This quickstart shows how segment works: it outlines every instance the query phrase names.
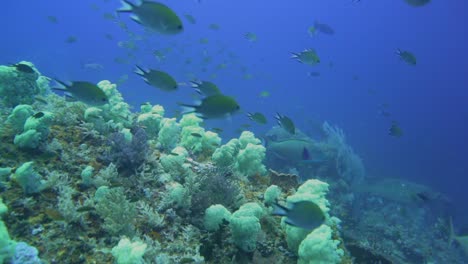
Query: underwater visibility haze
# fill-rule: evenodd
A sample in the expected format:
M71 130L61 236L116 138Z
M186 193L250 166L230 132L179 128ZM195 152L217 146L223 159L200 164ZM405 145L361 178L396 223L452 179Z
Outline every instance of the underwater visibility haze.
M172 0L115 0L45 1L19 0L2 2L2 39L0 47L0 263L342 263L468 263L468 88L468 31L467 2L459 0L322 0L272 1Z

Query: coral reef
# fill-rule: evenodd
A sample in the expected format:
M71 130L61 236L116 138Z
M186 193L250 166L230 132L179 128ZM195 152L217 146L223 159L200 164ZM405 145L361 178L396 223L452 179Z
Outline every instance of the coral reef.
M460 263L461 253L447 243L448 237L443 235L443 221L430 222L430 209L403 206L401 202L374 195L358 195L351 185L365 180L362 162L344 140L344 134L339 128L324 125L329 139L319 142L308 139L298 131L293 146L285 149L295 155L298 147L309 147L321 158L291 165L291 160L279 163L278 172L270 170L268 152L273 152L248 130L223 145L219 135L205 128L202 120L191 113L180 118L166 117L161 105L143 104L138 112L132 112L115 85L107 80L97 84L109 98L109 102L101 106L89 106L82 102L70 102L50 91L47 79L30 64L31 72L23 72L13 65L0 67L0 93L3 103L0 121L3 125L0 131L0 199L0 262L14 263L150 263L352 263L352 259L390 259L399 262L415 262ZM314 230L306 230L285 224L284 220L270 214L272 204L279 201L291 203L304 200L316 202L326 215L326 223ZM286 140L288 135L279 134L277 139ZM299 177L294 169L303 174L307 172L307 177ZM30 135L32 140L14 138ZM431 247L438 248L437 252L431 252ZM19 94L11 92L13 86ZM284 151L281 145L276 151ZM425 245L417 246L422 240Z

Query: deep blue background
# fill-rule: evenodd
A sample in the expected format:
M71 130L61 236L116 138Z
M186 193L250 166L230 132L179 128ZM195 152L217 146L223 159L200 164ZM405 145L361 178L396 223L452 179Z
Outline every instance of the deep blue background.
M0 63L5 64L25 60L32 61L44 75L66 80L115 81L126 73L130 79L119 88L129 103L136 106L147 101L164 105L170 117L177 107L176 102L191 102L193 91L186 86L174 93L165 93L147 85L132 72L135 63L169 72L180 82L190 81L187 73L192 72L200 79L208 79L211 73L216 72L218 77L214 80L226 94L236 96L244 111L261 111L269 117L271 126L273 114L278 111L293 118L298 128L308 131L312 124L326 120L343 128L350 144L363 159L370 177L402 177L431 186L449 196L455 203L460 214L466 211L468 176L468 89L468 30L467 1L461 0L434 1L425 7L417 8L409 6L402 0L364 0L354 5L351 0L237 1L206 0L200 3L191 0L163 1L181 15L191 13L197 20L197 24L191 26L184 18L185 32L176 36L152 36L146 40L135 41L139 48L134 54L138 58L127 65L115 64L114 57L125 58L127 51L116 44L120 41L127 41L129 37L115 22L104 19L103 14L115 11L120 5L119 1L15 0L2 3L0 54ZM289 58L291 52L301 51L306 48L315 48L321 59L321 64L314 67L300 64ZM236 135L233 131L248 121L242 112L229 120L208 121L208 125L226 128L225 139ZM315 20L329 24L337 33L332 36L321 34L312 37L306 32ZM415 67L405 64L394 54L397 48L412 51L419 62ZM387 135L391 120L397 120L404 131L403 138L393 138ZM164 62L158 62L151 53L170 46L175 47ZM120 17L137 35L145 35L145 31L125 14ZM200 64L204 50L214 58L204 74ZM82 63L102 63L104 71L83 70ZM379 106L386 102L392 115L388 119L379 114ZM258 42L252 44L242 37L247 31L258 34ZM306 76L309 71L320 71L321 75L318 79ZM78 41L72 44L64 43L69 35L77 36ZM254 77L250 80L243 79L242 66ZM265 89L271 93L270 98L259 98L258 94ZM214 67L223 61L229 66L219 72ZM58 17L58 24L52 24L46 18L51 15ZM207 28L212 23L219 24L220 30L214 31ZM251 128L258 135L269 127ZM198 43L203 36L211 41L206 45ZM103 38L106 33L113 34L114 40ZM190 66L183 63L189 56L193 61ZM229 56L228 51L237 55L236 59Z

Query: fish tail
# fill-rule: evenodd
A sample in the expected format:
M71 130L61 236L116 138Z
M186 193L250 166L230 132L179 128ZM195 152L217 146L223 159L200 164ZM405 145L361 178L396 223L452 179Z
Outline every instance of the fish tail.
M69 85L62 81L55 78L52 80L56 80L54 81L56 82L65 87L66 88L52 88L55 90L66 90L66 89Z
M178 105L182 107L182 114L194 113L195 112L197 107L196 105L192 105L183 103L178 103Z
M57 91L61 91L65 92L68 90L66 88L58 87L54 87L50 89Z
M127 0L121 0L122 6L116 11L119 12L132 12L132 11L135 6L134 4Z
M291 58L296 59L300 56L299 55L298 53L291 52Z
M281 205L276 202L273 205L273 210L272 214L274 215L283 216L287 215L289 209Z
M275 116L275 118L277 121L278 125L282 126L281 125L281 118L282 118L281 114L277 112Z
M201 83L197 80L194 80L190 81L190 82L193 88L198 88L200 84Z
M136 69L134 72L135 73L141 76L144 76L146 72L145 71L144 69L137 65L135 65Z

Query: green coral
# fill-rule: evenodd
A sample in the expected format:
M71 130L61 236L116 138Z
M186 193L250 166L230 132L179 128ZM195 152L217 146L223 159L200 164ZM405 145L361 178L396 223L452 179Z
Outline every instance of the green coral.
M15 172L12 176L12 180L14 180L22 187L23 191L27 194L31 194L39 192L46 187L45 183L43 180L41 175L35 170L33 166L34 162L30 161L23 164L17 168Z
M188 153L186 149L180 146L178 146L172 150L169 154L163 154L160 159L160 162L164 170L168 173L174 178L185 176L190 173L190 166L184 162L188 156Z
M329 188L328 184L319 180L314 179L310 179L303 183L293 195L287 197L287 203L295 203L301 201L309 201L313 202L318 205L323 212L325 216L325 224L332 225L334 224L334 220L330 217L329 213L330 209L330 203L326 198ZM304 239L306 238L310 231L299 227L288 225L283 222L282 223L287 235L286 239L289 249L294 252L298 252L299 246Z
M42 112L41 116L34 115L27 118L24 124L23 131L22 133L15 136L14 140L14 144L22 148L37 148L41 143L45 142L48 136L50 131L50 127L54 119L54 115L50 112Z
M33 115L34 111L32 105L21 104L16 106L8 117L6 123L11 126L15 133L19 133L23 132L24 126L25 123L28 118Z
M93 107L88 107L84 112L84 117L86 121L93 124L95 129L102 133L106 132L110 128L117 130L121 130L124 128L130 128L133 123L132 114L130 110L130 106L125 102L121 94L117 89L117 85L107 80L103 80L96 85L101 88L108 98L108 103L101 106Z
M191 151L195 154L200 154L206 156L211 156L215 149L219 146L221 142L221 138L215 133L210 131L206 131L201 125L203 122L203 120L192 113L183 116L179 123L182 128L181 132L180 145Z
M230 228L232 233L232 237L236 245L241 249L246 252L252 252L256 249L257 239L261 231L261 227L260 220L264 215L264 210L258 204L254 203L248 203L243 205L235 212L234 212L230 218Z
M158 140L161 145L164 149L170 149L174 148L179 140L179 136L180 132L181 129L179 124L177 123L175 118L163 118L160 125L160 129L158 135Z
M217 166L224 167L229 167L234 165L235 163L238 151L239 151L240 145L239 140L237 139L232 139L226 143L215 150L212 156L212 160Z
M275 185L271 185L265 190L264 197L264 201L266 205L271 205L276 202L279 197L281 194L281 188Z
M301 243L299 247L298 253L299 257L298 264L332 264L341 263L341 260L344 254L344 251L338 247L341 241L332 239L332 229L326 225L322 225L311 232Z
M137 117L137 123L145 129L149 138L153 139L157 138L164 115L165 112L163 107L159 105L152 106L148 103L149 104L143 104L140 108L141 113Z
M261 141L255 137L253 133L245 130L241 135L239 139L232 139L226 144L216 149L213 154L212 159L215 164L222 167L232 167L235 173L240 176L243 177L253 176L257 174L262 175L266 174L266 169L263 163L266 151L265 147L261 145Z
M204 227L209 231L214 231L218 230L223 221L230 221L231 216L231 212L222 205L218 204L214 205L212 205L208 208L205 210L204 221Z
M5 106L12 107L22 104L33 104L35 96L41 93L41 89L39 87L36 82L41 74L35 69L33 64L28 62L19 62L22 64L27 65L33 69L33 72L29 73L30 72L19 71L14 65L8 66L0 65L0 99Z
M135 227L134 226L135 218L137 214L137 210L134 204L127 200L123 188L114 188L100 193L102 195L96 202L96 211L98 215L104 219L103 228L112 235L133 235Z
M115 247L113 247L111 252L116 260L117 264L134 264L145 263L143 259L143 255L145 254L147 246L146 244L140 241L131 242L127 237L123 237Z
M0 218L0 263L9 263L4 260L11 258L14 254L16 242L10 238L8 231L4 222ZM3 202L1 198L0 199L0 216L2 216L6 213L8 209L4 203Z

